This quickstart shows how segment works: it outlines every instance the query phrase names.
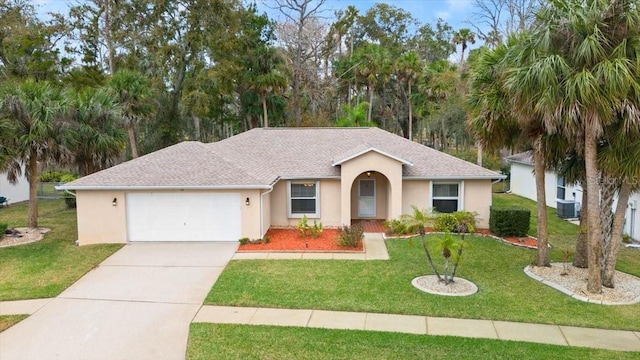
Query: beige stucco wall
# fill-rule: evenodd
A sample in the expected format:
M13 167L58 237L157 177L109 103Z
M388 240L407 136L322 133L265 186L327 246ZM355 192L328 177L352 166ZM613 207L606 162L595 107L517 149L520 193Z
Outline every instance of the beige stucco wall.
M478 213L478 218L477 226L481 228L489 228L489 208L492 203L492 191L491 180L464 180L464 210Z
M100 243L127 243L126 218L126 204L125 193L122 191L76 191L77 203L77 216L78 238L80 245L84 245ZM115 197L117 200L117 205L113 207L112 202Z
M374 151L370 151L341 164L341 193L346 194L352 193L351 192L354 181L362 174L368 171L377 172L383 174L388 181L389 186L387 188L388 193L387 212L387 218L394 218L400 216L402 212L402 163L398 161L381 154ZM348 226L351 222L352 196L343 196L341 199L341 223Z
M124 191L87 191L76 191L77 202L78 238L80 245L99 243L124 243L128 241L126 221L126 195ZM248 237L254 239L262 237L260 229L260 190L224 191L200 190L185 190L180 193L239 193L242 201L241 208L241 231L242 237ZM243 204L248 196L250 200L250 206ZM117 197L117 205L113 207L112 200ZM163 191L156 190L152 192L176 192L169 190Z
M322 222L323 226L329 226L331 227L340 226L340 203L341 193L340 180L336 179L324 179L320 181L319 197L320 195L320 217L314 220ZM273 190L270 194L271 225L283 227L296 225L300 218L289 218L288 213L288 194L287 190L288 184L288 180L280 180L274 186ZM310 219L314 219L313 217L307 217Z
M403 180L403 191L402 214L411 214L413 211L412 206L416 206L422 210L428 210L433 206L429 203L430 199L431 183L429 180Z
M360 174L354 181L351 190L351 219L359 219L358 212L358 205L359 183L360 179L374 179L376 187L375 191L376 201L376 216L371 218L378 219L387 219L388 215L388 206L389 198L387 188L388 190L388 181L385 176L377 172L372 172L370 177L366 177L366 173Z

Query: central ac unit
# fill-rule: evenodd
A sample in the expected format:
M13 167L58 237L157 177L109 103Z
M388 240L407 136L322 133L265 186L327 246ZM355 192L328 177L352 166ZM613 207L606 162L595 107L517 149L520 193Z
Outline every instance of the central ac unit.
M578 217L578 210L580 204L575 201L569 200L557 200L557 214L559 218L566 219L572 219Z

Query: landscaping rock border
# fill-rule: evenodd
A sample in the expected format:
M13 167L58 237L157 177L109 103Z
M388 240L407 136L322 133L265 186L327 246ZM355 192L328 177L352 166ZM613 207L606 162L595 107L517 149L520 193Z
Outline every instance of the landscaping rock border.
M412 281L412 285L421 291L436 295L453 296L469 296L475 294L478 290L477 285L463 278L455 278L453 283L447 285L443 282L438 280L437 275L427 275L414 278Z

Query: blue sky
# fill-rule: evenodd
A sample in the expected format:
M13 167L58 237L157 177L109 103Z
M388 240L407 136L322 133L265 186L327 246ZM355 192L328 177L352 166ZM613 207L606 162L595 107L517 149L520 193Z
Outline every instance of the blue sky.
M327 10L323 15L331 17L335 10L345 8L349 5L354 5L363 13L376 3L387 3L406 10L422 23L435 23L438 18L442 18L448 22L455 30L464 27L472 28L464 21L471 20L472 14L472 0L397 0L393 1L353 0L327 0L325 6ZM66 13L70 2L76 1L64 0L34 0L34 3L39 7L39 11L43 13L54 11ZM269 11L270 16L275 16L278 12ZM258 0L259 5L262 0Z

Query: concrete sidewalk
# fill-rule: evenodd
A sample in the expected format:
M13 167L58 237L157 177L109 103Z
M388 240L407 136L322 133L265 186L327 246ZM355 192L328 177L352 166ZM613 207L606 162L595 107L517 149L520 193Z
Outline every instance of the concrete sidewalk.
M251 325L289 326L313 328L341 329L394 332L425 335L442 335L530 342L557 345L594 348L623 351L640 351L640 332L611 330L550 325L486 320L443 318L422 316L373 313L345 312L317 310L211 306L203 306L195 317L194 322Z
M299 260L303 259L318 260L390 260L382 233L364 233L364 252L318 252L314 251L278 252L238 252L233 256L232 260L263 260L268 259L277 260L290 259Z

